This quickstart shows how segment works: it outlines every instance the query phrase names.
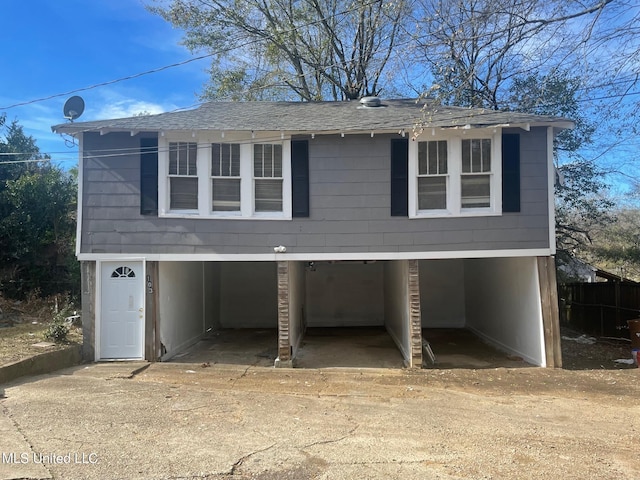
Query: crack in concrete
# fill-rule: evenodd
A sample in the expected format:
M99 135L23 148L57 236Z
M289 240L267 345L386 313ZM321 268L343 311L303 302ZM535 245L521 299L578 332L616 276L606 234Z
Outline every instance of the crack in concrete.
M7 407L3 403L2 408L2 414L8 419L25 442L31 451L33 456L35 453L34 446L30 440L26 436L24 432L18 423L13 417L13 416L9 411ZM52 471L44 464L40 464L47 474L49 479L53 478Z
M261 449L255 450L245 455L235 462L227 473L224 474L233 476L237 474L236 471L243 463L246 460L252 456L270 449L277 445L277 442L266 447Z
M123 380L133 379L139 374L143 372L148 369L151 365L151 363L147 363L147 364L141 366L135 369L129 373L127 374L117 374L109 377L105 380L125 379Z
M345 439L348 437L353 435L360 425L357 425L351 429L351 430L341 437L336 439L317 441L303 446L298 449L303 450L313 446L330 444L332 443L336 443Z

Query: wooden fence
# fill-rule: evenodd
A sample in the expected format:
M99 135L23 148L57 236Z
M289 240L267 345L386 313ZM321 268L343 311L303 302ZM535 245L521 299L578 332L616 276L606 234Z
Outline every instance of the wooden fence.
M559 285L560 320L562 324L590 334L605 337L629 338L628 320L640 318L640 284L615 282L604 282L600 283L579 283Z

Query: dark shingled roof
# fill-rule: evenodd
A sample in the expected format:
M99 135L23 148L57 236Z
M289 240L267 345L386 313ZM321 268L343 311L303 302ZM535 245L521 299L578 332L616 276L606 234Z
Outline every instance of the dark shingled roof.
M403 129L410 131L417 126L432 128L470 128L500 126L555 126L559 128L572 128L573 122L563 118L511 112L443 106L438 105L431 101L417 101L408 99L383 100L380 107L364 107L358 101L328 102L208 102L195 109L117 119L60 124L52 127L53 132L71 134L89 131L191 131L207 130L228 131L274 131L308 133L346 133L392 131Z

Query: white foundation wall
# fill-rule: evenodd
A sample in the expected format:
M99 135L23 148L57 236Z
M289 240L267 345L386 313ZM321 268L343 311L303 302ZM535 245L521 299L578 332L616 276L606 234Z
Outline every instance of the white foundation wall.
M203 264L199 262L159 262L159 309L160 341L164 347L163 351L162 360L166 360L192 344L199 340L204 332L204 292L203 285L204 277Z
M465 328L464 259L444 259L442 260L419 260L419 273L422 328Z
M389 261L384 263L384 302L385 324L386 329L400 350L404 359L410 362L411 342L409 313L408 270L408 263L405 259L396 261Z
M289 329L291 346L293 347L293 356L295 356L303 336L305 327L304 323L305 296L305 270L303 262L292 262L288 263L289 281Z
M215 330L220 328L220 281L221 263L215 262L203 262L204 274L204 281L205 323L205 331Z
M225 262L220 264L220 305L219 322L221 328L277 328L278 323L277 302L277 262Z
M380 326L384 325L383 274L383 262L378 262L365 264L361 262L346 262L330 263L316 262L314 267L315 271L308 270L306 274L307 307L307 326L312 327L339 327Z
M535 365L544 366L545 362L542 317L536 258L528 257L515 258L472 259L465 260L464 267L467 327L486 340L501 349L519 356Z

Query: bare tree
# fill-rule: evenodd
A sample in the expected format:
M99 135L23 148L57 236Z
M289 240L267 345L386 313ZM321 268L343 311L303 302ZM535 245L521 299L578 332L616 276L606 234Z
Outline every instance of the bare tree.
M423 58L435 81L429 93L434 94L444 103L454 105L498 109L505 106L503 102L514 79L528 72L553 69L568 55L569 47L576 48L580 40L579 35L568 28L569 22L579 18L589 17L593 19L613 0L593 0L590 5L570 0L422 0L421 7L417 12L421 17L416 33L416 56Z
M169 6L155 6L150 9L186 32L185 44L192 50L205 50L213 54L211 83L205 91L205 97L212 98L230 96L236 99L277 98L306 100L341 99L353 99L367 95L378 95L382 89L383 72L391 60L396 44L404 31L400 27L406 11L405 0L386 1L382 0L219 0L173 0Z

